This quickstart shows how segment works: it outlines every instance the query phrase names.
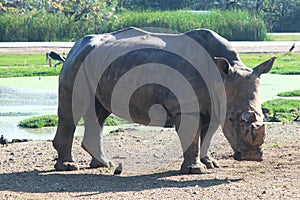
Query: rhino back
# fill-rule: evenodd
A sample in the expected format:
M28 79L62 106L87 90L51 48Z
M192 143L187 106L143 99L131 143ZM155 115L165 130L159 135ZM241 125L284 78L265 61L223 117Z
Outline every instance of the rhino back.
M223 57L227 59L230 63L233 66L242 62L239 56L235 50L229 42L224 38L219 35L213 31L208 29L196 29L198 30L193 30L186 33L185 34L193 39L201 45L202 45L212 58L217 57Z

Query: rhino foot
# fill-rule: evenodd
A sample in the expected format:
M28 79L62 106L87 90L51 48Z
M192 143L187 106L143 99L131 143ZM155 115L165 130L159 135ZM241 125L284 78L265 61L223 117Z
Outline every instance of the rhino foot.
M105 167L112 167L114 166L112 162L108 161L104 162L101 162L94 158L93 157L90 163L90 168L94 168Z
M221 167L220 166L217 160L209 156L208 156L201 158L201 162L207 167L207 169L217 168Z
M183 164L181 167L180 172L182 174L203 174L207 173L207 169L205 165L201 163L195 163L197 164L187 165Z
M73 162L57 162L54 167L56 169L54 170L61 171L74 171L79 169L79 166Z

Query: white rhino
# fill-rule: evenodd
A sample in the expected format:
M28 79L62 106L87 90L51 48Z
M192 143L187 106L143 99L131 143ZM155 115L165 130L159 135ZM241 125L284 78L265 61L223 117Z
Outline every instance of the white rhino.
M209 148L213 134L217 126L222 125L222 129L234 152L234 160L262 161L262 146L265 135L265 129L259 97L260 87L260 74L269 72L274 62L275 56L252 69L245 66L228 41L209 29L201 29L193 30L183 34L171 34L153 33L135 28L128 28L108 34L86 36L77 41L66 59L59 77L59 106L58 111L59 121L53 144L58 153L58 159L55 165L55 170L75 170L79 167L72 161L71 150L75 128L79 120L83 116L85 129L82 146L92 157L90 167L105 167L113 165L106 158L103 152L102 141L102 129L106 118L112 113L135 123L175 127L182 145L184 160L180 168L181 173L205 173L208 168L219 167L218 162L209 155Z

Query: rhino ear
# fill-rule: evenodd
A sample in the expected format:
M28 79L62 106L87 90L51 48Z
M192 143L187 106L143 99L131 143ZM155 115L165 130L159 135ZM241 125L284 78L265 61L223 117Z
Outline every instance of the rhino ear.
M274 62L277 57L273 56L272 58L260 64L254 68L253 67L253 71L260 75L264 73L268 73L271 69L274 63Z
M230 75L234 70L234 68L232 67L227 59L223 57L214 57L214 58L216 62L216 64L219 70L222 75Z

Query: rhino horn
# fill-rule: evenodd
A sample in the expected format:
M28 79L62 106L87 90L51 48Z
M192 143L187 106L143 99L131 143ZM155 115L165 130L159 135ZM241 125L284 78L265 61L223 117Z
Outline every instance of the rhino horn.
M251 127L251 129L246 136L246 139L248 142L252 147L256 147L260 146L264 143L265 135L265 125L260 125L258 126L254 124L252 124Z
M229 75L230 74L234 71L234 68L232 67L227 59L223 57L214 57L214 58L216 62L216 64L221 74Z
M268 73L271 69L275 60L278 57L273 56L273 57L266 61L260 64L254 68L253 67L253 71L260 75L264 73Z

